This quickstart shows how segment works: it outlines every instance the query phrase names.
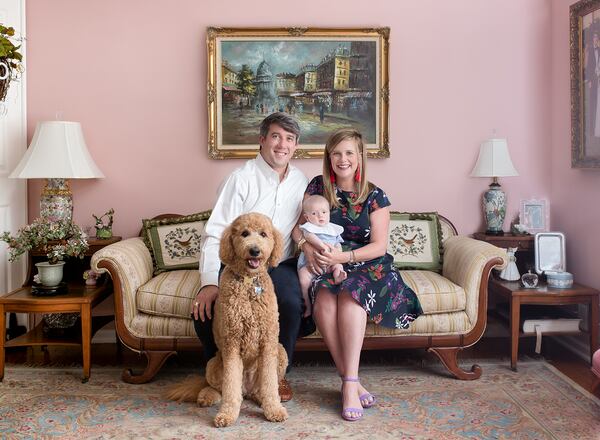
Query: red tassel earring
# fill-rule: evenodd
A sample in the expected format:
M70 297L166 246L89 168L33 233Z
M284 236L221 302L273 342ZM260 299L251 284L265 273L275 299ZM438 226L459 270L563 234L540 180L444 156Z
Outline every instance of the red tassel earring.
M336 179L334 171L332 166L330 163L330 181L333 185L336 181Z
M354 180L358 183L360 183L361 180L360 165L357 168L357 169L354 176Z

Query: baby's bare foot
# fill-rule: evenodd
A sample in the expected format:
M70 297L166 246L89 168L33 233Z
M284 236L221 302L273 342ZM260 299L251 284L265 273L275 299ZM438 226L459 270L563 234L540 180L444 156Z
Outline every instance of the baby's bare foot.
M334 272L334 284L336 284L336 285L347 279L347 275L346 271L342 270Z

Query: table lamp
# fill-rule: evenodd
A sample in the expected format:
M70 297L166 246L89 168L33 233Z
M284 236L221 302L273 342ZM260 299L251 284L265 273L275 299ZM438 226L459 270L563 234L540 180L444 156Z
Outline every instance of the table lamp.
M481 144L478 159L471 173L472 177L492 177L492 182L483 197L483 207L486 224L486 234L491 235L503 235L503 231L502 226L505 218L506 210L506 196L498 181L498 177L518 176L518 173L514 167L510 158L506 139L489 139Z
M47 178L46 186L42 192L40 203L40 217L53 221L63 220L71 221L73 208L72 195L68 179L77 178L103 178L104 176L93 160L87 148L80 123L67 121L48 121L38 123L30 145L21 161L9 176L11 178Z

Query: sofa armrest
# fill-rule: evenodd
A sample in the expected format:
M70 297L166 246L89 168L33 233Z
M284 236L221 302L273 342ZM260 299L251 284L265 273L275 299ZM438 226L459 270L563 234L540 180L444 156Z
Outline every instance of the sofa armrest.
M464 236L449 237L444 244L443 276L464 289L466 296L466 312L472 324L477 323L480 300L484 300L487 306L487 298L479 298L482 288L487 293L487 282L492 268L504 268L508 262L506 251L488 243Z
M95 271L103 273L109 272L115 287L115 315L117 320L122 316L124 324L128 327L137 312L135 299L135 295L139 287L149 281L153 275L153 264L151 254L141 238L137 237L112 244L101 249L92 255L91 268Z

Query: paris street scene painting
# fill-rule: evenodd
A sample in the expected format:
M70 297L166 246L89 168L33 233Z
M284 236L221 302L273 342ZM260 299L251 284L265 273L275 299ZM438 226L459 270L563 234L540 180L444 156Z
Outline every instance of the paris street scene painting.
M301 130L300 142L303 146L312 145L316 148L323 148L329 134L338 128L351 126L361 131L366 144L376 144L377 128L377 41L353 40L262 40L220 41L220 71L221 91L220 101L222 145L257 145L257 128L264 117L275 111L283 111L292 115L298 120Z

